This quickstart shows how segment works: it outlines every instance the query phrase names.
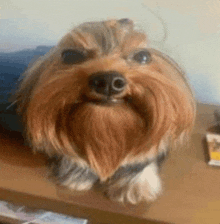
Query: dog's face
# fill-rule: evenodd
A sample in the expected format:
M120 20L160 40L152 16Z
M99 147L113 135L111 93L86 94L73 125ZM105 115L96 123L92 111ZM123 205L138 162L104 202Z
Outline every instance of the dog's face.
M183 134L188 133L193 125L194 117L194 103L191 91L182 71L171 59L158 51L148 48L148 42L144 33L134 31L132 20L124 19L90 23L84 23L70 32L46 55L35 63L25 74L26 76L22 82L17 96L20 113L23 114L28 137L33 147L38 150L43 150L49 154L63 154L83 160L104 180L113 174L120 165L134 161L156 156L160 153L160 144L177 139Z

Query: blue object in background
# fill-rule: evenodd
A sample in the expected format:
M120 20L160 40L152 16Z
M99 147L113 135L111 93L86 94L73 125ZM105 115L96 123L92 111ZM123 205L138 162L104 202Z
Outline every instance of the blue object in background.
M35 49L31 50L24 50L16 52L8 53L0 53L0 125L4 128L9 130L22 132L22 128L20 119L16 113L16 104L12 106L10 101L9 103L10 94L15 88L20 75L24 72L31 60L47 53L52 47L44 46L39 46Z

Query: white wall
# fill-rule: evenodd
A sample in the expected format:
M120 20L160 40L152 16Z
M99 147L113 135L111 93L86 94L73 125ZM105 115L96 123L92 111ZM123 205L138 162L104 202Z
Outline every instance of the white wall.
M45 44L49 45L54 44L73 26L82 22L90 20L97 20L109 18L131 18L136 22L138 27L146 30L153 46L161 49L175 58L185 69L195 89L197 99L203 102L208 103L220 104L220 0L165 0L66 0L0 0L0 12L1 16L0 33L0 51L11 51L26 48L30 48L40 44ZM166 42L162 41L165 34L162 23L159 18L165 23L167 35Z

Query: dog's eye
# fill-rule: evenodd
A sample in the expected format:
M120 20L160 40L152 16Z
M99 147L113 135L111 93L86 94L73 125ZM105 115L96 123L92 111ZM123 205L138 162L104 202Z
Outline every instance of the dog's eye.
M77 64L83 62L87 59L87 54L85 52L78 50L74 50L70 49L72 50L67 50L63 51L62 56L63 62L66 64Z
M147 63L151 62L151 53L150 55L149 51L145 50L142 50L138 52L133 55L133 60L141 64L149 64Z

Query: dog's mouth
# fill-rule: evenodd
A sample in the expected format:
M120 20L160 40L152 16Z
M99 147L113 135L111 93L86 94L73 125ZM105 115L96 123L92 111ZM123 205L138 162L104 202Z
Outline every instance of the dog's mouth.
M107 105L122 104L126 102L127 101L129 100L126 98L122 98L108 97L104 97L100 99L91 98L85 97L84 96L82 101L84 102L100 105Z
M95 105L112 106L110 105L121 104L128 103L132 101L132 98L130 97L125 97L121 98L111 97L93 98L90 98L90 97L83 95L85 96L82 96L78 101L74 102L78 104L83 103L90 103Z

